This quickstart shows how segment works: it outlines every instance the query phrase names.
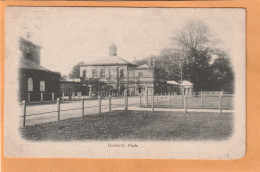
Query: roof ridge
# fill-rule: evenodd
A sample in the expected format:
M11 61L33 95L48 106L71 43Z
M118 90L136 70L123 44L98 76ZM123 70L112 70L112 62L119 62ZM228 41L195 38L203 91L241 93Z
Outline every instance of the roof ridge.
M33 60L22 57L20 59L20 68L27 68L41 70L50 71L50 70L46 68L39 64L38 64L35 62Z

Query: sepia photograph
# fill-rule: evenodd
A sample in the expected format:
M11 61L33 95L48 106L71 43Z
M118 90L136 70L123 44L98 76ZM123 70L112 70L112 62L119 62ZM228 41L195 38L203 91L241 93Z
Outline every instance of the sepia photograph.
M6 157L69 158L130 158L153 159L235 159L242 158L246 152L246 46L246 10L241 8L131 8L109 7L6 7L5 83L5 153Z

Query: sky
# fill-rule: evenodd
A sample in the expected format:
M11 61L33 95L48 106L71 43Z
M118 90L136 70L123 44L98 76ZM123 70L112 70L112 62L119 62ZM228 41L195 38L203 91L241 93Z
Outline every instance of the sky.
M118 51L118 56L133 62L134 56L138 60L153 55L159 55L162 49L172 46L170 38L176 35L176 30L183 28L186 22L193 19L200 20L207 24L212 34L216 38L220 40L220 46L232 54L241 46L239 41L245 37L242 36L245 32L245 14L243 9L225 8L220 9L214 8L130 8L108 7L103 8L99 7L7 7L6 20L6 35L8 40L18 47L18 38L23 37L41 46L41 65L51 70L61 72L62 75L67 75L75 64L82 61L86 63L93 61L97 61L103 57L108 56L108 46L113 43L117 45ZM235 54L232 58L236 58ZM27 36L30 32L30 37Z

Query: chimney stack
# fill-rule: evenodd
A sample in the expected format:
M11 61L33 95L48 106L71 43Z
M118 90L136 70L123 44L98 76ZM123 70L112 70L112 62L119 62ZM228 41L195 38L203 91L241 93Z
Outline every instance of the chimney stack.
M153 57L151 58L149 58L148 61L148 66L153 67L155 67L155 58Z
M133 64L136 64L136 57L134 57Z
M111 44L109 48L109 56L117 56L117 48L115 44Z

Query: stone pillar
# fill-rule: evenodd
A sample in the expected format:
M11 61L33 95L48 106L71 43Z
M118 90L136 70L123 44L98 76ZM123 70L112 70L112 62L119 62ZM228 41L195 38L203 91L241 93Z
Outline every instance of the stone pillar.
M145 107L148 107L148 89L146 89L145 92Z
M128 110L128 100L127 89L125 89L124 92L124 96L125 102L124 103L125 107L124 110Z
M64 97L64 91L62 91L62 100L66 99Z
M42 103L43 99L43 92L41 92L40 95L40 100Z
M27 99L29 103L31 100L30 92L28 92L28 94Z
M90 84L89 89L89 96L91 99L92 95L92 86Z
M75 100L75 92L73 90L72 95L72 100Z
M52 101L54 101L54 92L52 92Z

